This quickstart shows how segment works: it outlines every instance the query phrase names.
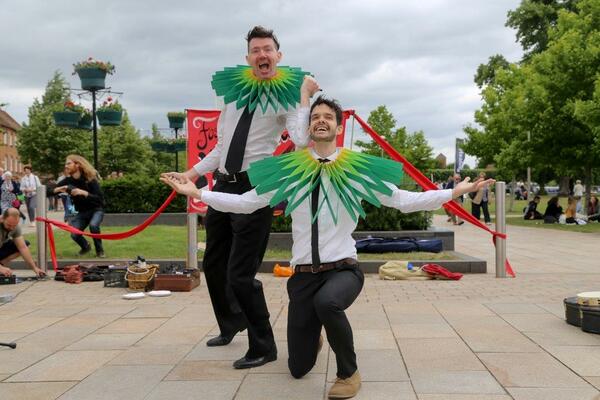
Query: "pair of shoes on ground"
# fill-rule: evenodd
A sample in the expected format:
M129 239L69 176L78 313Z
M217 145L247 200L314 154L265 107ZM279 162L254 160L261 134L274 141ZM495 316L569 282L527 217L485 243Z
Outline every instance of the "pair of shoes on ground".
M89 244L86 248L82 248L78 253L80 255L84 255L90 252L92 248ZM97 251L96 253L96 257L99 258L104 258L106 257L104 251Z
M233 364L234 369L244 369L258 367L270 362L277 360L277 351L275 346L272 351L267 354L263 356L255 357L251 357L245 356L237 360ZM207 341L206 345L209 347L224 346L229 344L233 339L237 333L242 331L246 328L242 328L234 333L230 334L221 334Z

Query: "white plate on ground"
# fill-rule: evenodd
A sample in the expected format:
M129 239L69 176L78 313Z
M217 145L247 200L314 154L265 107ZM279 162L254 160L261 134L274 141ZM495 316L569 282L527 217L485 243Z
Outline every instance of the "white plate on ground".
M135 293L131 293L123 294L122 297L124 299L131 300L140 299L145 297L145 294L142 292L139 292Z
M152 297L166 297L171 295L171 291L167 290L154 290L156 291L152 291L148 292L148 295Z

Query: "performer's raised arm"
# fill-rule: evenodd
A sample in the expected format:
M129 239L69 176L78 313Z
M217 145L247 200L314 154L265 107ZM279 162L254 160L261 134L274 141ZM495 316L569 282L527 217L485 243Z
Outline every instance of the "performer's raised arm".
M288 114L286 121L286 127L291 139L297 147L307 147L310 140L310 137L308 131L310 107L310 98L321 89L313 76L305 75L300 91L300 104L296 111Z

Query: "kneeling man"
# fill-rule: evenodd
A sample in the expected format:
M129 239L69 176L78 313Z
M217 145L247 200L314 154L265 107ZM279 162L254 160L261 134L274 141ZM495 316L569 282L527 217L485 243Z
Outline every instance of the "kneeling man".
M309 372L315 364L322 343L321 332L323 326L337 362L337 378L328 395L330 399L349 398L356 395L361 385L353 343L352 329L344 312L358 296L364 284L364 276L358 265L355 242L351 236L356 227L359 216L366 217L361 205L362 199L378 206L382 204L406 212L437 209L443 204L468 192L476 191L493 180L470 182L468 177L452 189L428 191L419 193L400 190L394 185L400 183L403 165L396 162L336 147L336 136L342 133L342 109L336 101L319 97L308 111L299 110L298 123L308 128L315 147L275 157L271 157L251 164L248 173L254 189L241 195L198 190L192 182L174 175L163 174L160 179L182 194L200 199L211 207L224 212L251 213L257 209L287 200L286 213L292 216L293 245L291 262L295 272L287 284L289 297L288 332L289 369L294 378L300 378Z
M10 261L21 255L26 263L34 272L39 277L43 277L46 275L44 271L38 267L33 259L28 247L29 243L23 237L19 226L20 212L15 208L7 208L0 218L0 274L7 276L12 275L12 270L6 266Z

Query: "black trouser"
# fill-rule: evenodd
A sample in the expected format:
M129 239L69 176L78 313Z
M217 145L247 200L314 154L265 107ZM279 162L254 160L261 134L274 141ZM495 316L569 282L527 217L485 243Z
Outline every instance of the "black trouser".
M483 212L484 216L484 220L486 223L491 222L491 218L489 212L488 205L488 201L482 201L480 204L472 203L472 215L479 220L481 216L481 209Z
M248 328L249 349L245 356L252 358L263 356L275 349L275 343L261 281L254 279L262 261L267 244L272 220L272 211L269 206L248 214L223 213L209 207L206 219L207 244L203 262L203 268L214 311L221 333L226 335L235 333L245 327ZM217 182L213 190L219 192L241 194L253 188L247 180L242 182L233 183Z
M357 369L356 356L354 349L352 329L346 316L344 310L348 308L358 296L364 284L364 276L357 265L345 265L336 269L315 274L308 272L297 272L288 280L287 287L289 296L288 323L287 333L289 358L288 363L292 376L299 378L308 373L313 367L317 358L319 337L324 325L329 343L336 356L337 368L337 377L346 378L352 376Z

